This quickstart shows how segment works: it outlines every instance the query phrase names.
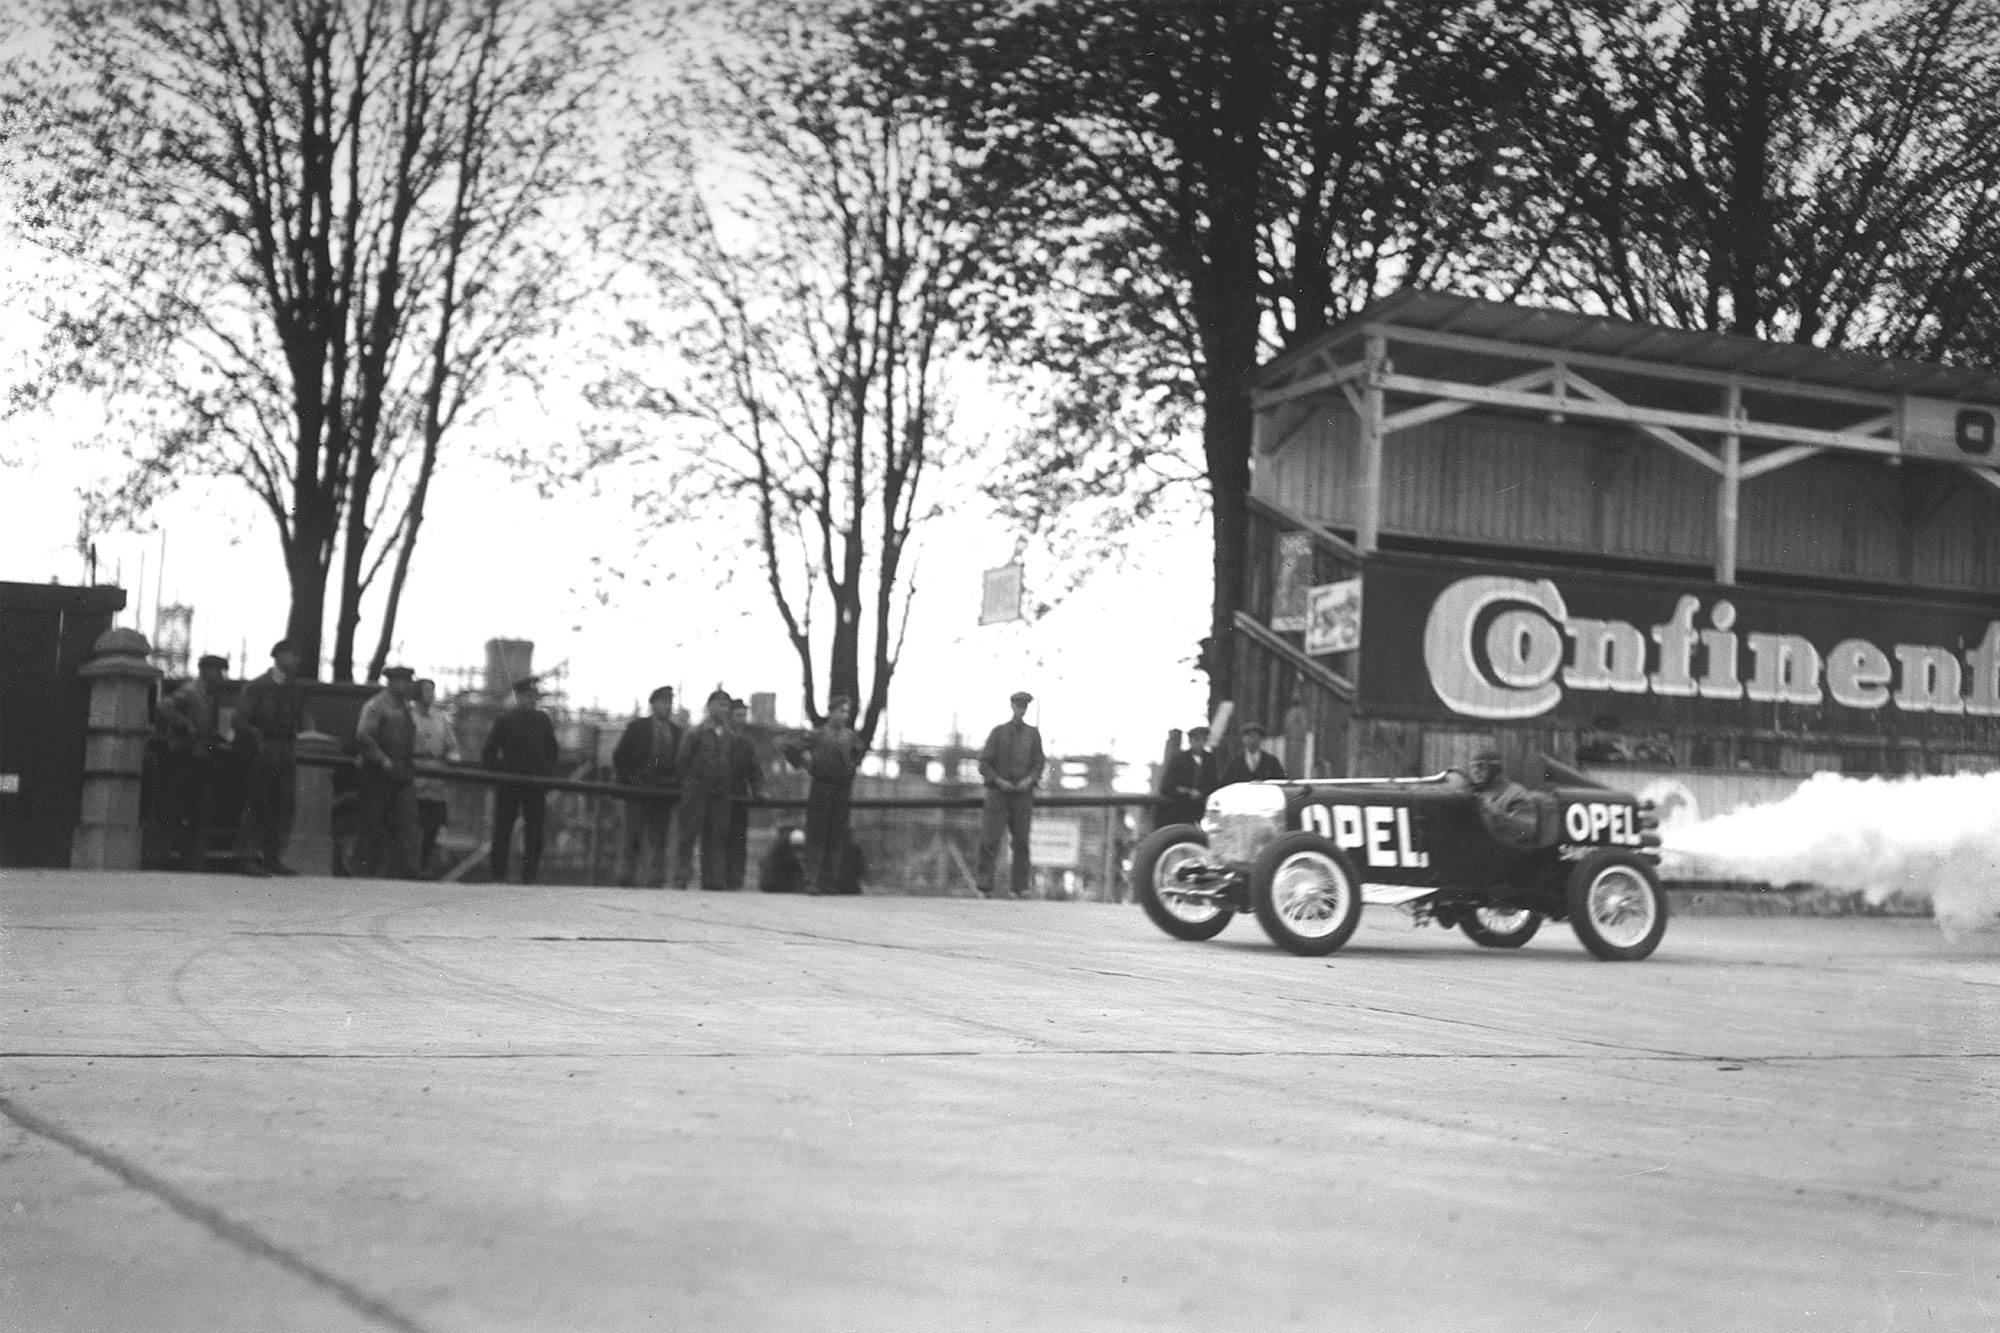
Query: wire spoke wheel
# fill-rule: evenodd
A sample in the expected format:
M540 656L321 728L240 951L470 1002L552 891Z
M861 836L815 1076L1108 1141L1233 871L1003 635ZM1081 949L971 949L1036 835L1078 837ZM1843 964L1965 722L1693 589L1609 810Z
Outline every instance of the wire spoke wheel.
M1635 961L1651 955L1663 937L1668 919L1667 901L1651 863L1620 850L1602 850L1589 855L1572 869L1566 892L1566 905L1572 928L1585 947L1598 958L1609 961Z
M1466 936L1481 946L1491 948L1519 948L1535 936L1541 924L1542 916L1534 910L1481 906L1476 908L1460 922L1460 928Z
M1193 825L1169 825L1147 836L1134 851L1130 879L1132 894L1155 925L1172 937L1192 941L1208 940L1220 932L1234 916L1234 909L1208 895L1196 893L1183 872L1209 859L1206 835Z
M1272 887L1273 909L1290 929L1302 937L1314 939L1330 934L1338 928L1354 887L1337 865L1322 852L1302 852L1289 858L1279 866Z
M1206 923L1224 910L1213 897L1203 894L1190 894L1187 884L1177 874L1184 867L1202 860L1207 852L1204 846L1191 843L1177 843L1163 850L1155 862L1152 876L1154 892L1164 909L1180 920L1195 924Z
M1327 839L1310 832L1295 832L1278 838L1262 851L1253 867L1250 888L1251 902L1262 926L1273 941L1289 951L1304 956L1320 956L1337 950L1351 937L1359 922L1362 905L1358 880L1346 855Z
M1641 942L1651 930L1657 913L1657 896L1635 870L1625 866L1612 866L1601 871L1590 883L1587 898L1587 911L1593 925L1606 942L1620 948L1630 948Z

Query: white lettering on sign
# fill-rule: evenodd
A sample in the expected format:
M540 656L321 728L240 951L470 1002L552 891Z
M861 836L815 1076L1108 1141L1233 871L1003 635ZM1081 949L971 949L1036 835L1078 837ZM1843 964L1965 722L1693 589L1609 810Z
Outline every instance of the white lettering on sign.
M1564 810L1565 829L1571 842L1607 842L1617 845L1640 846L1642 837L1637 827L1635 809L1630 805L1596 802L1578 802L1566 806Z
M1527 719L1547 713L1563 701L1565 689L1817 706L1828 700L1855 709L2000 717L2000 621L1988 622L1982 642L1961 654L1942 645L1897 643L1887 652L1865 639L1847 638L1825 652L1803 635L1737 630L1737 608L1725 598L1706 607L1696 595L1681 595L1670 618L1645 630L1623 621L1573 617L1553 580L1480 575L1452 582L1434 601L1425 624L1423 652L1431 685L1444 704L1459 715L1488 719Z
M1370 867L1421 869L1431 864L1429 854L1416 847L1408 808L1396 806L1308 805L1300 810L1301 827L1331 841L1344 851L1361 851Z

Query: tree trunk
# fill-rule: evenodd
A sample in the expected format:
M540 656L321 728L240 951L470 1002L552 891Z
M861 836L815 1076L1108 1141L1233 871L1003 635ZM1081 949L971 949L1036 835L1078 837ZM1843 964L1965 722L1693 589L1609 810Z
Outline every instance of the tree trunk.
M376 648L368 666L368 680L379 680L387 666L399 613L400 603L421 524L429 478L427 465L411 501L412 509L404 533L400 541L382 614Z
M333 680L345 683L352 682L355 644L360 616L360 602L363 591L362 574L370 528L367 518L367 508L371 493L374 468L372 456L358 451L348 503L346 530L341 553L340 601L336 621L336 634L331 670Z
M290 606L284 637L299 650L302 672L309 678L318 676L328 568L318 555L322 547L317 534L309 531L302 523L295 531L286 556L287 573L290 587ZM242 664L243 676L248 679L261 658ZM253 645L253 652L261 654L264 645Z
M1219 703L1232 697L1234 689L1234 617L1244 597L1245 546L1248 530L1247 502L1250 478L1249 460L1252 417L1245 378L1212 375L1205 398L1203 437L1212 506L1213 573L1214 583L1210 636L1213 644L1207 658L1210 712Z

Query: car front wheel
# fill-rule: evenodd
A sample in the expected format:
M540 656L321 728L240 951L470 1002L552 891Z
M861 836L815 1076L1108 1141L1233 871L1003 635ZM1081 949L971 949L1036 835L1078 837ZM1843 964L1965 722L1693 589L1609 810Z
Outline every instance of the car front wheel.
M1664 934L1668 917L1667 902L1652 864L1628 853L1608 849L1589 855L1572 869L1566 889L1566 904L1571 925L1581 943L1597 958L1608 961L1634 961L1646 958L1655 950Z
M1147 836L1135 849L1130 879L1133 893L1150 919L1166 933L1182 940L1197 941L1211 939L1227 926L1235 913L1205 897L1190 897L1176 872L1182 867L1207 858L1207 838L1201 829L1190 824L1168 825Z
M1295 832L1278 838L1260 854L1252 870L1250 888L1251 905L1268 936L1281 947L1301 956L1320 956L1334 952L1347 942L1358 926L1362 905L1359 880L1345 854L1327 839L1311 832Z

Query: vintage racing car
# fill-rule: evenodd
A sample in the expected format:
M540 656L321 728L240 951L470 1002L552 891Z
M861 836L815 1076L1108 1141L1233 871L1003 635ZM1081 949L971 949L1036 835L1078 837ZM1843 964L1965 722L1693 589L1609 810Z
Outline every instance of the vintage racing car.
M1659 840L1650 804L1549 760L1557 785L1532 793L1539 814L1533 845L1521 850L1490 833L1477 794L1456 773L1413 779L1353 779L1240 783L1211 795L1201 826L1171 825L1152 833L1135 851L1131 875L1134 894L1159 928L1182 940L1206 940L1218 934L1238 912L1253 911L1271 940L1296 954L1318 956L1338 950L1355 931L1364 903L1402 906L1420 923L1457 927L1480 946L1515 949L1533 937L1544 919L1567 919L1582 944L1600 960L1637 960L1652 954L1665 932L1668 912L1656 870Z

